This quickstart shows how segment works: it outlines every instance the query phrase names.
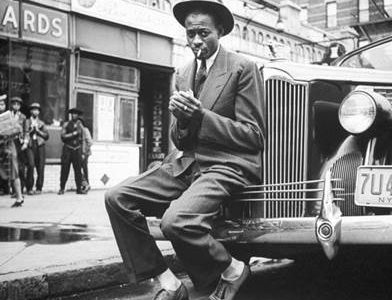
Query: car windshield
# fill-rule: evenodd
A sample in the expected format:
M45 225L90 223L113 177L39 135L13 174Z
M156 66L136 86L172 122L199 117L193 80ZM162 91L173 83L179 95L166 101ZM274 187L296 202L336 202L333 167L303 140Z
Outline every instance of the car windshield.
M343 61L344 62L340 65L344 67L361 68L368 68L380 70L385 70L392 71L392 41L386 42L388 43L381 44L369 49L364 49L363 51L356 54Z

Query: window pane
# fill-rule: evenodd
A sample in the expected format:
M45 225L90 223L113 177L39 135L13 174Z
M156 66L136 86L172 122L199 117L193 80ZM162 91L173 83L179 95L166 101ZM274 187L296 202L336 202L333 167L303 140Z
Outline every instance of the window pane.
M120 103L120 121L119 136L120 140L136 142L136 135L135 137L136 129L136 118L135 120L136 112L136 101L129 99L121 98Z
M94 78L112 81L120 82L133 85L136 84L136 69L131 67L100 61L95 60L87 58L81 58L80 60L79 75Z
M330 2L326 4L327 14L327 27L336 27L337 25L337 6L336 2Z
M97 101L97 140L102 141L114 141L114 111L115 97L110 95L98 94Z
M359 0L359 22L368 22L369 20L369 0Z
M83 111L83 120L85 125L89 130L92 136L93 136L94 132L93 131L93 122L94 102L94 96L92 93L78 92L77 95L77 108Z

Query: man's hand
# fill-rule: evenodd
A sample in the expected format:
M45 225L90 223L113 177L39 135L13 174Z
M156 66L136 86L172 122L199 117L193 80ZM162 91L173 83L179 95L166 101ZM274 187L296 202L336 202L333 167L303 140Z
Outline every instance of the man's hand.
M169 109L177 119L179 124L180 128L186 128L188 125L191 119L201 114L202 110L202 106L200 101L194 97L193 93L190 89L189 91L178 91L180 92L175 91L170 98Z

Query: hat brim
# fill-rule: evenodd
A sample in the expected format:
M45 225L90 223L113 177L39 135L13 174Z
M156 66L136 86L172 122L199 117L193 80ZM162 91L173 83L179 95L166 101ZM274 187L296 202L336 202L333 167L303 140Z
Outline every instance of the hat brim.
M193 11L200 9L211 12L220 24L223 26L224 30L223 36L229 34L232 30L234 26L234 18L232 14L228 8L222 4L218 2L207 1L199 0L200 1L194 0L190 1L186 1L177 3L173 8L173 13L178 22L185 28L185 20L188 15Z
M41 107L37 106L31 106L30 105L29 110L36 109L40 110L41 112Z
M71 109L67 111L69 112L67 113L72 114L76 114L81 115L84 113L80 110L76 109Z

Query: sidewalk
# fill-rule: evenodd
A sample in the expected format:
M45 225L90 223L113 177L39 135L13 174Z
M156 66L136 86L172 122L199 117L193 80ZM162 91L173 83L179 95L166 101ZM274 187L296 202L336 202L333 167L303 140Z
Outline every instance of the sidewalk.
M128 278L121 262L121 258L116 245L104 205L104 190L92 191L87 195L78 195L73 192L67 192L61 196L51 193L34 196L25 196L25 204L19 208L9 208L14 201L8 196L0 196L0 299L29 299L55 297L102 287L128 282ZM168 262L172 266L176 263L174 252L169 241L158 241L159 246Z

